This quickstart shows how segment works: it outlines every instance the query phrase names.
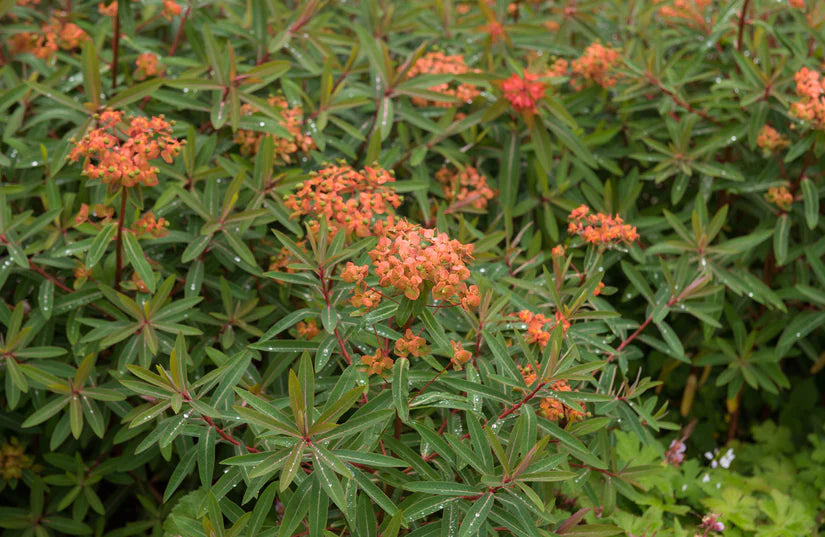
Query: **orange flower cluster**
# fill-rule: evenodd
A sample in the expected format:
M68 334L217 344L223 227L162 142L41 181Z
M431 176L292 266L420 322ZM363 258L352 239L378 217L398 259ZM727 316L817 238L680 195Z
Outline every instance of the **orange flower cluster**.
M160 238L168 235L169 222L164 218L156 219L152 211L149 211L133 224L132 229L136 235L149 234L156 238Z
M806 7L805 2L805 0L789 0L789 4L791 7L803 9Z
M311 319L306 322L298 322L296 326L297 334L307 340L311 340L315 338L320 332L320 330L315 319Z
M294 273L295 269L289 267L289 265L295 263L297 260L287 247L282 247L279 254L270 258L270 263L268 270L272 272L281 272ZM305 241L301 241L296 244L301 248L305 250Z
M473 244L466 245L451 239L445 234L401 220L395 225L387 229L385 234L380 238L376 247L369 254L381 287L391 287L402 293L410 300L416 300L422 291L431 286L434 299L461 304L467 310L478 305L480 299L477 286L468 286L465 281L471 276L466 264L472 258Z
M562 323L562 329L565 334L570 325L570 323L561 312L556 312L554 318L548 318L540 314L535 314L527 310L523 310L518 313L519 319L527 325L527 329L525 339L528 344L536 343L544 350L551 336L550 332L558 323ZM545 331L545 325L551 324Z
M583 403L579 403L581 410L565 405L559 400L553 397L543 398L540 403L539 414L549 420L557 421L565 417L570 423L583 419L586 409ZM528 387L537 382L537 375L530 364L519 368L523 378ZM559 380L550 384L550 389L557 392L569 392L573 391L566 380Z
M95 204L93 208L94 213L97 218L102 218L100 223L105 225L112 221L114 214L114 208L101 204ZM82 224L88 221L89 217L89 205L82 203L79 211L75 218L75 224L78 225Z
M425 356L429 351L426 340L422 337L416 335L408 328L402 338L398 339L395 343L395 353L400 356L405 357L409 355L416 357Z
M796 94L803 99L798 102L793 103L791 107L791 113L796 117L805 121L811 122L816 129L825 129L825 98L822 97L825 92L825 78L821 78L818 72L803 66L795 75L794 79L796 83Z
M554 61L553 65L544 72L543 76L550 78L556 78L566 76L568 71L569 65L567 60L562 59L558 59Z
M488 185L486 176L480 174L475 167L467 166L461 172L449 169L445 165L434 176L443 186L446 200L450 203L454 200L468 204L477 209L486 209L488 200L494 197L495 193Z
M450 240L446 234L411 224L404 219L387 228L377 245L369 254L381 287L390 288L404 294L409 300L417 300L421 293L431 289L433 298L459 305L466 310L478 306L480 299L478 286L466 284L470 272L466 264L472 257L473 245L465 245L456 240ZM365 279L368 273L368 265L359 266L349 261L341 275L343 281L356 284L351 302L355 307L374 308L380 302L381 294L367 285Z
M624 223L621 217L617 215L613 217L600 213L592 214L587 206L583 205L571 212L568 218L570 222L568 228L568 233L580 235L586 242L602 246L610 245L620 241L631 243L639 238L636 227Z
M757 140L757 146L768 152L773 152L786 147L789 145L789 141L780 135L775 129L768 125L764 125L761 130Z
M441 52L430 52L420 58L411 66L406 75L408 79L427 74L445 74L460 75L472 72L480 72L476 69L471 70L466 64L462 55L447 55ZM458 103L439 101L433 101L420 97L412 97L413 104L417 106L433 106L447 108L458 106L462 103L469 103L480 94L480 90L473 84L445 82L428 88L429 91L436 92L446 96L457 98Z
M162 66L159 61L159 57L152 53L148 52L139 55L136 60L137 69L135 70L134 77L137 80L143 80L149 77L162 76L165 72L165 67Z
M316 218L325 217L331 233L343 228L349 236L364 237L381 233L386 224L376 218L382 215L389 215L388 224L392 222L390 207L396 208L400 206L402 199L388 184L396 181L391 173L381 168L366 167L358 172L346 164L341 165L329 165L317 172L312 173L309 179L298 185L298 190L286 199L285 205L294 212L293 216L312 216Z
M361 360L362 364L367 365L367 372L369 375L376 374L382 374L384 370L387 370L392 368L394 361L388 356L384 350L379 348L375 352L373 355L362 355Z
M451 363L455 371L459 371L463 369L463 365L469 361L472 357L471 352L464 349L460 342L450 340L453 351L453 355L451 358Z
M162 116L149 118L138 116L130 116L128 126L119 125L123 120L123 112L107 110L95 118L101 126L86 134L75 146L69 154L69 158L73 163L83 157L85 160L83 173L92 179L100 179L103 183L128 187L138 185L153 186L158 183L157 174L159 170L149 162L160 157L167 163L171 163L181 150L181 143L171 135L171 125ZM118 133L127 139L123 142L118 138Z
M513 73L508 79L503 82L501 87L504 92L504 98L510 102L514 110L531 114L536 113L536 102L543 97L546 87L542 82L537 82L538 75L529 72L525 72L523 78Z
M10 48L13 53L31 53L37 57L46 60L52 57L59 49L72 50L78 47L89 38L87 33L74 23L61 21L53 17L48 24L44 24L39 33L33 32L24 32L16 34L10 38Z
M115 0L107 6L102 2L98 3L98 11L101 15L106 16L113 17L117 16L118 12L118 4L117 0Z
M604 46L598 42L593 42L585 51L582 56L572 62L571 67L572 72L579 77L584 80L593 82L605 88L614 86L618 80L616 76L611 76L610 72L618 62L619 58L619 53L614 49ZM575 89L580 89L584 86L580 81L573 80L570 85Z
M659 8L659 13L661 17L676 21L685 22L690 26L700 28L704 28L706 25L704 14L706 8L712 4L712 0L674 0L673 5L667 5Z
M794 200L794 196L790 192L786 186L781 186L779 187L769 187L768 191L764 198L769 202L776 204L781 210L786 212L789 211Z
M303 112L300 106L290 107L286 99L280 96L270 96L267 101L269 105L280 110L281 119L278 124L290 133L291 138L283 138L270 134L250 130L238 129L234 136L234 141L239 144L242 155L253 155L257 153L261 141L266 135L274 141L275 154L285 162L291 162L291 156L299 151L306 153L316 147L312 138L302 132L303 120ZM245 104L240 107L242 115L250 115L258 111L253 105Z
M182 11L182 7L173 0L163 0L163 7L162 14L165 19L170 20L175 16L179 15Z

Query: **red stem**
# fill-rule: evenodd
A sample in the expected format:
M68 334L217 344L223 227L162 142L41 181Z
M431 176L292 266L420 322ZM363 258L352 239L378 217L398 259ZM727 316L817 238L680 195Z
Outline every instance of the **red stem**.
M191 10L191 0L184 14L181 19L180 24L175 36L174 40L170 49L169 56L173 56L178 46L184 30L184 26L187 18L190 14Z
M738 30L737 49L740 53L742 50L744 29L746 21L746 14L749 6L750 0L745 0L743 6L740 16Z

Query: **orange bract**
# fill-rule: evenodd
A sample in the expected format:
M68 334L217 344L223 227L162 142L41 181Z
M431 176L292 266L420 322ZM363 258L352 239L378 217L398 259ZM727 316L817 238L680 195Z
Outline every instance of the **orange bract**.
M137 235L148 233L157 238L160 238L168 235L168 230L169 222L164 218L156 219L152 211L149 211L133 224L132 228L133 232Z
M463 348L460 342L450 340L453 351L453 355L451 358L451 363L454 369L455 370L459 371L463 369L463 365L469 361L472 357L471 353Z
M363 355L361 358L361 363L367 366L367 372L369 375L376 374L382 374L384 370L391 369L394 362L382 349L377 349L373 355Z
M611 76L610 72L618 62L619 58L618 51L595 42L588 47L580 58L572 61L571 65L571 69L573 73L582 79L593 82L605 88L611 87L615 85L617 81L617 76ZM576 89L581 89L584 85L578 81L571 81L571 85Z
M587 206L582 205L570 213L569 218L570 222L568 228L568 233L580 235L586 242L602 246L608 246L621 241L629 243L637 240L639 236L635 227L624 223L621 217L617 215L613 217L600 213L592 214Z
M278 124L290 133L291 138L283 138L275 135L249 130L240 129L235 133L234 141L241 146L241 153L245 155L256 154L261 141L265 137L270 137L274 143L276 155L287 163L291 162L291 156L299 151L306 153L315 148L315 144L312 138L302 132L303 120L303 112L300 106L290 107L286 99L280 96L270 96L267 101L269 105L280 110L281 119ZM245 103L241 108L242 115L250 115L258 111L256 107Z
M149 77L162 76L166 69L160 64L158 56L152 53L144 53L139 55L136 61L137 68L134 75L136 80L143 80Z
M672 5L663 6L659 8L659 15L666 19L670 19L675 22L678 21L684 22L691 26L698 28L706 28L707 23L705 19L704 12L707 7L711 5L712 0L675 0Z
M523 78L514 73L508 79L503 82L501 87L504 92L504 98L510 102L513 109L519 112L524 111L532 114L536 112L536 104L539 99L543 97L546 88L545 84L536 81L539 76L525 71Z
M820 129L825 129L825 99L822 98L825 93L825 78L821 78L820 73L807 67L803 67L795 74L794 79L796 83L796 94L803 99L791 105L791 114L798 118L811 123L813 128Z
M131 187L141 184L152 187L158 183L157 174L159 170L149 162L160 157L166 162L171 164L180 151L181 143L171 135L171 126L162 116L149 118L138 116L130 116L128 126L122 124L123 112L107 110L97 117L99 126L86 134L83 139L76 143L68 158L74 163L81 158L85 159L83 173L93 179L100 179L103 183L127 187ZM120 137L126 138L123 142Z
M772 152L786 147L789 145L789 141L780 135L775 129L768 125L764 125L761 130L757 140L757 146L769 152Z
M395 353L401 356L405 357L409 355L416 357L423 356L429 352L424 338L416 335L408 328L405 332L405 336L395 341Z
M410 79L422 75L449 74L458 75L480 71L476 69L472 71L466 64L462 55L446 55L441 52L430 52L417 60L407 72L406 77ZM470 102L481 93L475 85L466 83L445 82L428 88L429 91L436 92L449 97L455 97L459 102L434 101L420 97L412 97L412 102L417 106L433 106L447 108Z
M10 48L13 53L31 53L37 57L45 60L50 58L56 53L58 49L69 50L76 48L88 39L88 34L74 23L63 22L53 17L48 24L43 25L39 33L31 32L24 32L16 34L10 38Z
M435 174L435 178L443 185L446 200L450 203L454 200L458 202L464 202L477 209L486 209L488 200L494 198L495 192L487 185L487 177L481 174L473 167L469 166L460 171L443 167Z
M311 340L320 333L320 330L315 319L311 319L306 322L298 322L296 326L297 334L307 340Z
M579 403L580 409L566 405L554 397L548 397L541 400L538 413L549 420L556 421L565 418L570 422L574 422L583 418L586 410L583 403ZM537 375L532 366L528 364L527 366L519 368L526 385L530 387L538 380ZM550 389L557 392L569 392L573 391L566 380L559 380L550 384Z
M364 237L380 233L385 225L377 217L391 215L390 210L401 205L401 199L388 184L394 182L395 178L385 169L366 167L362 171L357 171L347 165L329 165L311 175L309 179L298 185L298 190L287 198L285 204L298 216L311 216L325 219L331 232L343 229L350 236ZM313 227L317 226L317 220Z
M790 192L786 186L781 186L779 187L769 187L767 194L765 195L765 199L769 202L776 204L782 211L789 211L794 200L794 196Z

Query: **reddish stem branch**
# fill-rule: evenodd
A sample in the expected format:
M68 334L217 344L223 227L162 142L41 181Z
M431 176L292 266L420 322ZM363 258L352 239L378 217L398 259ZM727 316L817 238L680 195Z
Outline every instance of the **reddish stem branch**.
M221 428L216 424L214 422L211 417L203 415L202 414L201 419L211 426L222 438L236 446L242 447L246 450L251 453L257 453L261 452L257 448L245 445L241 442L233 437L230 433Z
M746 22L746 16L750 1L751 0L745 0L743 6L740 16L738 28L737 49L740 53L742 50L744 29Z
M192 5L191 6L191 0L190 1L182 17L177 31L174 40L170 49L169 56L173 56L175 53L182 37L186 20L190 14Z
M672 101L677 105L691 113L693 113L715 124L719 124L718 120L712 117L705 112L697 109L679 97L672 91L664 87L661 82L656 77L649 73L647 73L647 79L663 93L671 98Z
M322 294L327 308L331 307L331 303L329 297L330 290L329 287L329 283L325 276L323 267L318 267L318 274L321 285ZM341 351L347 363L348 364L352 364L352 360L346 348L345 343L339 332L337 326L333 331Z

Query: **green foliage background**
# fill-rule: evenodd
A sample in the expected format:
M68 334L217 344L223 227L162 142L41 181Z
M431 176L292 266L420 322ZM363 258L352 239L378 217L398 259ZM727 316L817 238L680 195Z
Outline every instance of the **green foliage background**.
M2 13L0 185L0 440L0 527L5 535L357 535L692 536L707 513L719 513L729 535L814 536L821 529L825 486L822 387L825 274L822 209L824 132L793 117L796 71L823 68L825 5L809 0L802 9L771 0L714 1L695 18L664 15L658 2L622 0L456 3L449 1L192 1L168 21L161 2L121 0L116 24L92 2L4 2ZM479 313L390 301L365 316L347 303L352 287L336 276L345 260L367 263L373 243L310 233L283 203L311 171L341 159L357 169L376 164L393 171L405 201L396 213L476 246L471 280L484 296ZM74 224L82 203L117 205L119 193L83 176L65 157L106 106L133 115L165 115L186 145L174 164L160 163L160 185L130 191L126 225L148 209L170 222L168 236L126 239L126 273L139 272L150 292L126 284L117 292L114 228ZM503 95L500 82L526 68L540 73L558 58L573 61L595 40L620 51L615 87L574 86L554 78L532 118L514 113ZM304 128L318 147L285 163L267 141L256 155L243 155L233 137L238 128L287 137L271 94L303 108ZM625 218L642 237L631 245L602 250L566 233L568 213L580 205ZM499 193L485 210L453 205L434 176L444 164L476 167ZM36 31L53 17L75 23L91 37L82 46L44 58L14 51L13 36ZM366 374L358 359L395 340L410 326L426 338L433 352L422 358L398 359L385 377ZM526 308L549 316L560 310L574 323L566 334L557 328L545 351L526 344L512 314ZM398 71L434 49L463 56L475 73L403 79ZM482 89L473 102L444 107L415 107L412 98L439 99L427 88L456 79ZM549 421L539 413L539 398L549 396L587 408L588 416L577 423ZM136 81L135 59L146 51L158 54L166 75ZM790 144L771 153L756 146L763 125L773 126ZM475 360L462 371L448 370L452 339L474 352ZM666 465L665 450L678 438L688 444L685 463ZM765 199L769 188L785 186L795 198L787 210ZM295 258L291 273L266 271L283 247ZM516 367L531 363L544 374L540 385L526 386ZM295 324L313 318L323 330L310 341L297 335ZM565 380L578 391L550 393L549 380ZM565 244L570 264L554 262L552 247ZM89 280L74 282L76 268L90 269ZM737 455L731 465L717 463L730 448Z

